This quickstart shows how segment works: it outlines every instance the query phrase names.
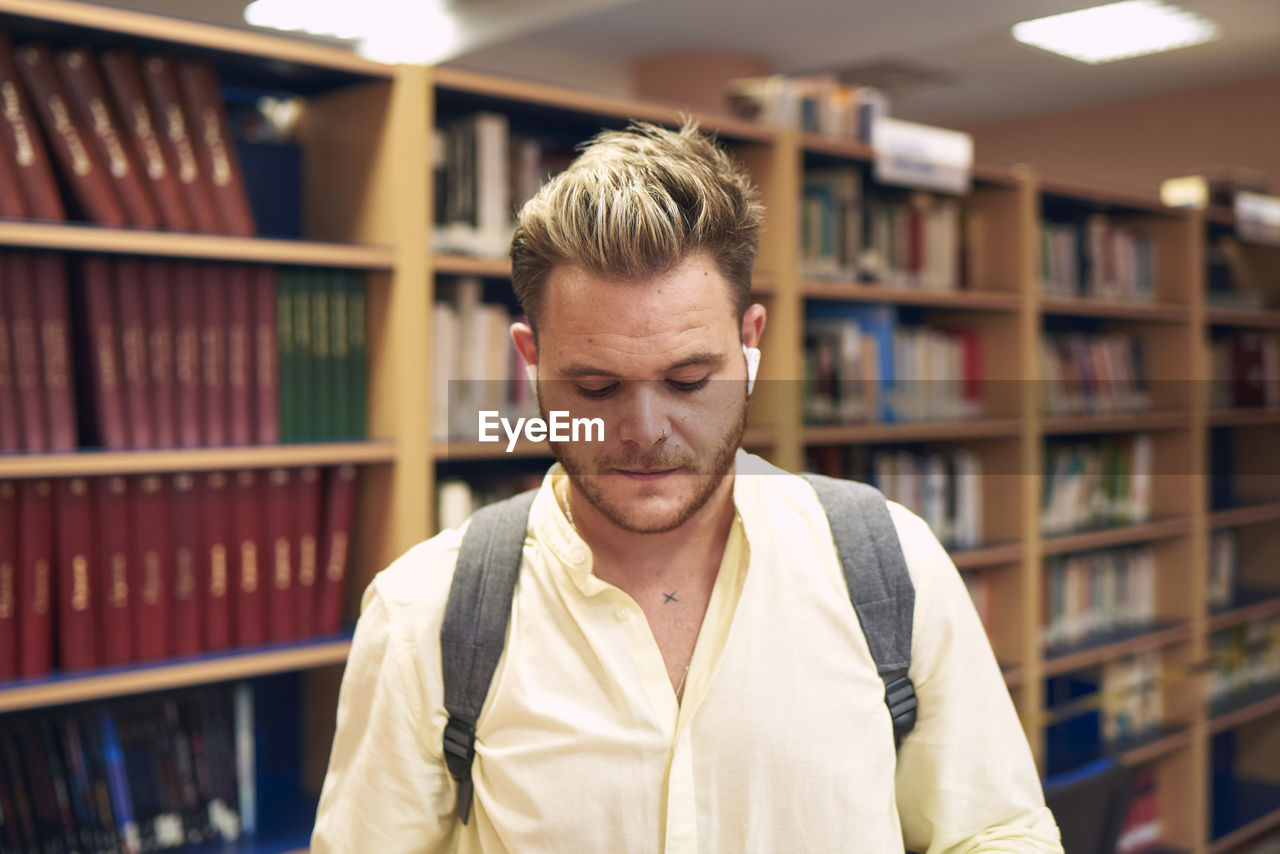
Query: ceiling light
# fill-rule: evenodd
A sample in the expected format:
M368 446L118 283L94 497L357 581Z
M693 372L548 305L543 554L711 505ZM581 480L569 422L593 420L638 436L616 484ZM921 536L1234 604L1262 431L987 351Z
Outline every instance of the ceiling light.
M1159 0L1126 0L1119 2L1021 22L1013 26L1013 35L1018 41L1089 64L1096 64L1192 46L1220 38L1220 28L1215 22Z

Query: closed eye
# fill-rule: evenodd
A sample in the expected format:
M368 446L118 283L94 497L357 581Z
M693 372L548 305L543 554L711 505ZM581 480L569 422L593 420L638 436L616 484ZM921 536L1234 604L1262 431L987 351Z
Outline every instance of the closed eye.
M697 391L705 387L709 381L709 377L703 377L702 379L690 382L685 382L674 380L667 380L668 385L674 389L683 392L692 392Z
M619 383L613 383L599 388L589 388L581 386L576 387L579 394L585 398L595 400L604 399L614 392L618 387Z

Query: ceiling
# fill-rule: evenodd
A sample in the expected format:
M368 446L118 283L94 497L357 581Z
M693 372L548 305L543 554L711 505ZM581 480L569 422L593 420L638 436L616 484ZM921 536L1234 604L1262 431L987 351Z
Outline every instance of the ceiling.
M1051 112L1209 85L1230 79L1280 74L1280 0L1183 0L1179 5L1218 21L1224 35L1219 41L1186 49L1099 66L1088 66L1014 42L1009 28L1021 20L1094 5L1086 0L735 0L632 0L596 6L581 3L573 16L537 20L535 29L476 49L455 59L458 64L614 91L626 87L626 69L634 59L670 51L698 49L732 50L757 55L776 71L796 74L884 60L901 60L941 73L942 84L894 97L895 115L945 125L964 125L1043 112ZM243 27L243 0L115 0L116 5ZM453 0L454 5L500 16L539 0Z

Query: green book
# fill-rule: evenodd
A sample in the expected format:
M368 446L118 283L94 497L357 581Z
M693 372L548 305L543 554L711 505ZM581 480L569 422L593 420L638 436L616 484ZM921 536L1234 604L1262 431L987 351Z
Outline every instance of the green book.
M326 385L332 396L334 438L347 439L356 438L352 431L351 409L356 405L350 379L350 343L348 286L349 272L344 270L336 270L329 273L326 295L329 302L330 352L333 364L332 381Z
M282 267L277 271L276 302L278 377L277 391L280 417L280 439L281 443L299 441L298 409L298 385L296 371L298 357L297 342L294 332L293 291L295 287L295 275L293 269Z
M336 273L329 269L314 268L309 270L306 279L309 302L311 329L311 357L308 389L310 410L312 417L312 439L328 440L335 438L339 432L335 427L336 417L334 387L339 381L334 368L330 314L331 303L330 292Z
M366 274L362 271L350 271L347 277L348 287L348 318L350 333L348 337L350 352L348 361L350 398L352 404L349 408L351 419L349 423L349 435L354 438L363 438L367 437L368 383L368 356L366 318Z
M296 358L294 367L295 409L297 429L294 441L314 441L317 436L314 391L315 376L311 309L310 304L311 279L314 274L311 269L294 269L291 288L294 323Z

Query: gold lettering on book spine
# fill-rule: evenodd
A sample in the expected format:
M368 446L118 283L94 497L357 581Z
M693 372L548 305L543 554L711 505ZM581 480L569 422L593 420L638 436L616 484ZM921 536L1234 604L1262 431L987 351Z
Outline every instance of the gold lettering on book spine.
M118 379L114 351L112 330L110 324L102 323L97 326L96 345L99 363L98 370L100 383L105 391L114 391L118 384Z
M187 324L179 329L175 344L175 353L176 375L178 383L184 387L194 387L197 383L198 332L194 324Z
M156 552L147 552L144 559L145 577L142 597L145 604L150 605L156 605L161 602L162 580L160 574L160 558Z
M245 388L248 383L248 341L247 330L242 326L237 324L228 331L228 380L231 387L237 389Z
M224 598L227 593L227 552L224 544L215 544L211 549L211 560L210 593L214 598Z
M16 147L15 155L19 166L28 167L34 164L35 152L30 133L21 110L18 90L12 80L4 82L0 89L0 95L3 99L4 117L11 127Z
M106 106L101 98L95 97L89 101L89 107L94 129L106 148L109 160L109 170L114 177L121 178L128 174L128 163L123 148L112 123Z
M256 544L252 541L244 541L241 546L242 568L241 587L244 592L249 593L257 592L258 586L258 574Z
M168 135L177 152L179 170L178 175L181 182L185 184L192 184L197 178L197 168L195 158L186 131L184 119L179 104L169 104L166 108Z
M193 553L189 548L181 548L175 554L175 585L174 596L177 601L186 602L190 601L194 598L196 590Z
M158 384L167 384L170 378L169 359L165 357L172 351L172 335L167 327L158 327L153 329L149 337L149 353L150 375L153 381Z
M278 537L275 542L275 585L277 589L284 590L289 588L291 583L290 564L290 540L286 537Z
M162 180L166 174L166 168L162 153L151 122L149 112L144 101L137 98L132 105L132 111L135 134L141 144L146 164L146 170L149 177L154 181Z
M86 176L92 171L92 165L81 139L71 119L65 103L59 95L52 95L49 99L49 106L54 118L54 126L65 142L72 159L72 168L74 173L79 176Z
M44 352L45 379L49 387L55 389L62 389L68 386L69 380L66 356L68 351L65 326L62 320L45 320L42 325Z
M111 570L111 602L113 608L121 609L127 607L129 590L127 578L127 561L123 554L117 553L112 555L110 560Z
M145 382L145 334L141 326L131 326L125 328L122 337L122 345L125 375L127 382L136 386L142 386Z
M0 563L0 620L13 618L16 612L14 600L15 594L15 572L13 563Z
M33 606L33 610L36 615L44 615L49 613L51 605L51 577L50 564L48 560L37 560L35 564Z
M326 575L329 580L335 582L340 582L344 574L347 556L348 538L346 532L338 531L333 534L332 541L332 552L329 563L326 569Z
M221 128L216 109L211 106L205 109L203 113L204 127L204 140L210 151L213 170L212 178L215 184L220 187L226 187L231 182L231 171L228 154L223 143Z
M88 561L85 555L75 555L72 561L73 578L72 601L72 608L76 611L86 611L89 605Z
M301 537L299 552L299 570L298 581L301 586L309 587L314 585L316 575L317 557L316 539L314 535L308 534Z
M274 370L275 362L275 346L272 333L272 327L268 324L257 326L256 345L256 355L257 379L258 385L262 388L274 388L276 379Z
M222 384L223 373L217 345L218 341L218 330L212 326L205 326L202 335L202 355L201 366L203 370L203 377L205 385L210 388L220 388Z

